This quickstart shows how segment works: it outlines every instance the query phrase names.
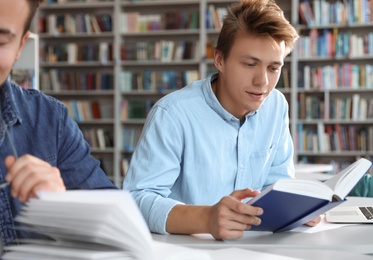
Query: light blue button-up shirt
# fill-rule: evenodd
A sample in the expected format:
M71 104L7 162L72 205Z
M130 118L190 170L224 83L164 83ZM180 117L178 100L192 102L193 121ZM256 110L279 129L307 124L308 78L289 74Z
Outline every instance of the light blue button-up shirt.
M152 232L166 234L166 220L171 209L177 204L181 203L199 205L212 205L218 202L222 197L230 194L235 190L249 188L260 190L281 178L289 178L294 175L293 154L293 145L289 130L288 104L282 93L276 90L272 91L258 111L248 114L243 124L236 118L222 107L211 89L211 82L217 75L213 75L205 80L197 81L160 99L154 106L148 115L142 134L132 158L130 165L123 187L131 192L142 212Z

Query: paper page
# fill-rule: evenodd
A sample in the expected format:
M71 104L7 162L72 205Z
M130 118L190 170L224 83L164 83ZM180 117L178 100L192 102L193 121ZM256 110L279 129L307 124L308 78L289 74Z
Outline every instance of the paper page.
M132 197L128 191L118 190L72 190L74 191L56 192L42 192L38 193L39 199L34 201L34 203L46 204L50 206L35 211L50 217L53 221L49 221L48 218L44 218L45 222L55 228L55 236L64 239L68 239L69 233L75 240L79 239L79 234L83 235L82 240L85 241L84 236L90 241L109 244L123 248L131 249L144 257L152 254L152 238L149 230L141 213ZM53 211L58 209L62 204L65 211L61 216L54 215ZM107 212L108 218L95 218L96 214L99 216L102 211ZM71 222L75 223L76 227L72 224L70 230L68 227ZM83 226L83 231L79 226ZM64 229L69 229L65 233ZM68 219L74 217L74 219Z
M318 198L322 199L331 200L333 192L329 187L318 181L311 180L297 179L280 179L275 183L267 188L259 194L252 199L247 202L247 204L251 205L258 200L263 197L272 190L281 191L291 194L297 194L310 197Z
M122 210L123 214L128 218L128 222L135 226L144 236L147 241L151 241L151 237L150 232L144 219L141 213L129 192L121 190L69 190L71 191L59 192L39 192L38 195L39 199L43 200L52 201L61 201L74 203L75 202L89 203L97 205L98 204L102 204L106 205L110 204L114 204ZM125 223L116 223L119 225Z
M326 221L324 216L323 214L321 222L316 226L315 227L311 227L304 225L303 225L291 230L291 231L289 232L311 233L315 233L327 230L337 229L345 226L352 225L350 224L336 224Z
M326 181L325 184L332 188L336 192L334 192L342 201L358 182L368 170L372 164L368 159L361 158L354 163L349 166L332 178Z

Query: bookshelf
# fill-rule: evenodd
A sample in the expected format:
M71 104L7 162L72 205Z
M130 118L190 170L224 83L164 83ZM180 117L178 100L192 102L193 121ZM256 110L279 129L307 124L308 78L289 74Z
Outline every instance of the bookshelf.
M373 58L373 18L372 14L373 6L371 1L364 0L346 1L326 1L315 0L311 1L294 1L293 6L294 15L297 9L300 13L292 18L302 36L293 55L293 69L295 73L291 83L298 86L292 101L297 103L298 110L292 112L295 118L292 132L296 134L296 157L299 161L312 162L332 162L337 170L359 157L373 158L373 82L372 78Z
M104 1L94 0L71 1L65 0L42 4L38 11L36 25L40 41L40 82L41 90L65 102L92 147L92 154L103 162L105 170L117 186L121 187L124 173L141 132L148 110L160 97L177 89L196 79L204 78L214 71L212 56L212 48L215 44L219 33L219 19L224 13L224 8L235 0L181 0L174 2L167 0L108 0ZM337 64L345 64L372 65L373 53L333 56L303 56L301 48L303 43L299 42L294 50L286 60L277 88L284 93L290 105L290 127L296 146L295 161L313 163L345 162L349 164L358 156L373 157L372 138L373 118L359 118L351 118L339 118L329 115L335 103L344 103L349 98L373 100L373 87L367 70L365 86L359 85L328 88L315 87L311 83L311 77L304 77L304 71L309 71L316 66L327 70ZM316 134L336 129L336 125L357 130L366 129L366 148L350 150L327 150L303 149L300 140L306 139L303 133L316 133L311 138L319 145L321 137ZM372 22L340 24L308 24L301 18L298 10L303 1L294 0L290 1L280 0L278 3L284 11L286 17L296 26L302 37L306 38L316 31L321 32L355 33L359 35L369 34L373 27ZM310 108L314 109L320 115L310 114ZM83 23L90 24L91 28L83 27ZM311 13L315 5L310 1Z
M93 156L101 161L102 167L115 184L119 186L115 165L118 159L116 153L115 111L115 65L113 57L115 34L113 17L114 11L114 1L48 1L41 4L34 22L40 41L39 49L40 59L40 89L45 93L55 97L65 103L69 110L70 115L78 124L82 131L85 138L92 148L91 152Z

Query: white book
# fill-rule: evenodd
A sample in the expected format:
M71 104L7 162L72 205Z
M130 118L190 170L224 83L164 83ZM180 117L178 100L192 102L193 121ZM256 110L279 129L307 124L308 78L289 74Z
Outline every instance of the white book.
M58 34L57 25L57 16L55 14L51 14L47 16L47 21L48 27L47 25L48 31L48 33L51 34Z
M109 55L109 43L107 42L100 42L99 45L99 59L102 64L107 64L109 60L108 61Z
M71 64L73 64L77 62L77 56L78 48L77 44L73 43L68 43L67 46L67 51L68 55L67 62Z
M104 129L100 128L99 128L97 129L96 130L97 137L98 143L98 147L101 149L105 149L106 147L104 133Z
M359 110L359 117L358 119L362 121L367 119L368 109L368 102L366 98L362 98L360 99Z

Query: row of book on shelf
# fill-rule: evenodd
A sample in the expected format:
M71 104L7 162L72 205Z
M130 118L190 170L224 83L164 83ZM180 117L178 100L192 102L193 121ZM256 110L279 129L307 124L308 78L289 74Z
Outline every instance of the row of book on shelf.
M195 29L199 29L199 10L198 9L194 10L190 10L172 11L166 12L159 14L141 14L137 12L120 13L119 19L120 29L122 33L133 32L142 32L164 30L172 30Z
M338 124L330 125L325 125L322 123L318 123L316 128L314 127L306 127L301 123L297 124L296 146L298 151L324 152L359 151L366 151L373 152L373 126L367 126L345 125Z
M78 122L83 122L87 120L108 119L113 119L114 115L114 110L112 101L109 99L101 99L99 100L62 100L62 101L68 109L69 115L73 119Z
M112 148L114 143L113 138L112 132L108 129L100 128L82 128L81 130L83 134L84 138L90 146L92 148L104 149L108 148Z
M153 106L155 104L156 100L148 99L144 100L128 99L123 99L121 105L121 118L122 120L133 119L145 119L149 112Z
M212 4L209 4L207 9L206 12L206 29L213 29L220 30L222 27L223 22L223 18L227 15L228 11L227 7L223 6L222 7L218 7Z
M54 91L77 90L112 90L114 86L114 78L112 72L90 71L78 70L80 71L72 70L49 69L49 70L40 72L40 89L43 91Z
M315 95L307 95L303 92L299 94L299 100L298 119L337 119L359 121L369 120L373 120L373 98L368 98L357 93L344 97L336 97L331 99L329 107L325 107L325 102L323 98Z
M141 61L161 61L163 62L189 60L197 60L200 56L200 48L199 41L184 41L160 40L158 41L129 41L122 44L121 49L120 57L122 61L130 61L134 60ZM111 42L101 42L99 43L72 43L42 44L40 51L41 62L67 62L73 64L79 62L98 62L105 64L113 60L113 47ZM209 50L213 49L211 44ZM212 54L208 58L212 58Z
M373 55L373 32L368 32L354 33L350 30L341 32L337 27L332 29L310 29L307 35L302 35L297 43L299 58L332 57L361 57L367 55Z
M112 32L113 28L112 23L112 16L109 14L98 14L96 15L79 13L77 14L50 14L43 16L39 16L38 23L38 28L40 33L46 33L54 35L65 34L73 34L82 33L91 34L93 33L98 34L104 32Z
M316 26L334 24L338 24L342 25L347 24L360 24L369 23L373 22L373 5L372 1L368 0L338 0L334 1L316 0L304 0L299 2L299 12L300 22L309 26Z
M142 14L138 12L127 12L120 15L121 32L125 33L128 32L141 32L163 30L199 29L199 10L184 10L182 11L167 12L160 14ZM211 3L206 10L206 16L205 25L207 29L215 29L220 30L222 26L222 19L227 13L227 7L216 7Z
M300 66L299 73L298 84L300 88L309 89L338 89L342 88L357 89L373 89L373 64L352 64L347 62L342 64L335 63L331 65L317 66L308 65Z
M134 91L138 90L139 91L143 90L148 91L156 91L162 93L173 90L179 89L196 80L199 79L199 70L187 70L183 71L171 70L156 71L152 70L145 70L143 71L134 72L132 71L121 71L119 75L119 82L121 91L126 92Z
M200 56L199 41L187 41L160 40L156 41L129 41L124 43L121 47L121 60L127 60L150 61L154 60L155 61L169 62L170 61L195 60Z
M110 60L112 62L113 52L112 44L108 42L104 42L96 43L89 42L87 43L69 43L47 44L41 44L40 53L40 57L42 62L67 62L73 64L80 62L99 62L103 64L107 64Z

